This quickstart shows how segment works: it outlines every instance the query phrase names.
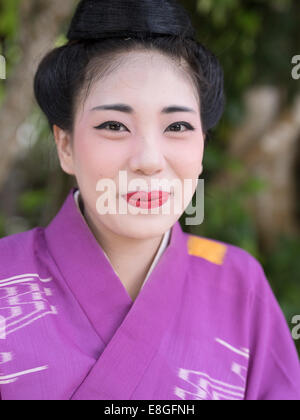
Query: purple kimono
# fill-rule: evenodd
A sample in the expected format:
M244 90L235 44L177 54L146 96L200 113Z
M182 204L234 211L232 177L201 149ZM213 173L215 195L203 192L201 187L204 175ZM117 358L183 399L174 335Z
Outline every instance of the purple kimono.
M0 390L2 400L258 400L300 400L300 371L298 355L286 321L258 261L243 249L228 244L184 233L178 221L172 228L169 243L134 302L130 297L100 246L86 224L74 198L76 189L72 189L61 209L48 227L35 229L0 239Z

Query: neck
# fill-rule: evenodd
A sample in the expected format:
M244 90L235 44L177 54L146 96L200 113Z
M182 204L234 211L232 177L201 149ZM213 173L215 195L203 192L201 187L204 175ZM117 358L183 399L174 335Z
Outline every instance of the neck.
M158 237L143 239L130 238L118 235L108 229L105 225L99 223L95 224L85 209L83 215L88 225L95 237L97 241L109 259L113 268L132 300L134 300L138 294L149 270L152 264L163 239L164 235Z

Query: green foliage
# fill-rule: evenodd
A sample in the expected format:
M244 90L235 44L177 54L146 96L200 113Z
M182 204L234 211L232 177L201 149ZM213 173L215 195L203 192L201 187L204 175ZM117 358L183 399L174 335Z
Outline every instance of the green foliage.
M11 37L11 38L15 37L19 23L18 18L18 13L15 12L18 10L20 0L0 0L0 36Z
M42 211L47 201L47 195L45 189L41 189L37 190L31 190L23 192L19 197L18 202L19 207L20 211L26 218L34 223L37 219Z
M225 70L225 84L228 101L225 113L224 121L228 124L237 124L243 116L242 93L247 87L253 84L273 84L282 86L286 89L289 99L293 98L300 86L291 78L291 57L300 52L300 33L299 28L300 2L295 0L199 0L192 2L185 0L180 1L189 11L196 27L199 41L211 48L218 57Z
M56 41L54 46L58 48L59 47L63 46L64 45L68 42L68 40L65 34L60 34L62 35L59 35Z
M19 31L20 22L19 21L19 14L17 13L19 6L20 0L0 0L0 54L4 55L6 62L6 72L8 76L13 67L15 63L17 63L21 55L21 51L19 47L16 42ZM6 81L0 80L0 107L4 99Z
M247 206L247 202L255 194L262 192L267 186L265 182L259 178L245 176L244 168L238 160L233 159L214 145L210 145L206 152L204 160L205 173L210 174L202 177L205 181L204 216L204 221L200 226L188 228L189 230L199 235L219 240L236 245L248 251L257 258L261 258L258 242L258 236L255 225ZM244 179L235 186L226 185L226 180L222 186L212 185L208 179L210 175L219 172L220 168L230 174L233 174ZM195 200L192 204L196 205Z

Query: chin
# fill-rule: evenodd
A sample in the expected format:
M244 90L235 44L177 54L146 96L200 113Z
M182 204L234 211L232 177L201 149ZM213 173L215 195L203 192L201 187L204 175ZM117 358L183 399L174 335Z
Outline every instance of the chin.
M111 223L110 228L116 234L137 239L144 239L161 236L173 226L177 219L172 218L164 216L150 216L146 215L140 216L131 216L129 221L127 215L125 219L120 218L116 224Z

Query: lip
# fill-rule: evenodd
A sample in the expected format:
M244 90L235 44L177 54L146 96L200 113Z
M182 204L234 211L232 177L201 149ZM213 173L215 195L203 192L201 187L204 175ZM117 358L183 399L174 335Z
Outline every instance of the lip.
M136 192L131 192L123 196L130 205L144 209L148 209L160 207L166 203L171 195L169 192L161 191L153 191L149 192L141 191L134 191Z

